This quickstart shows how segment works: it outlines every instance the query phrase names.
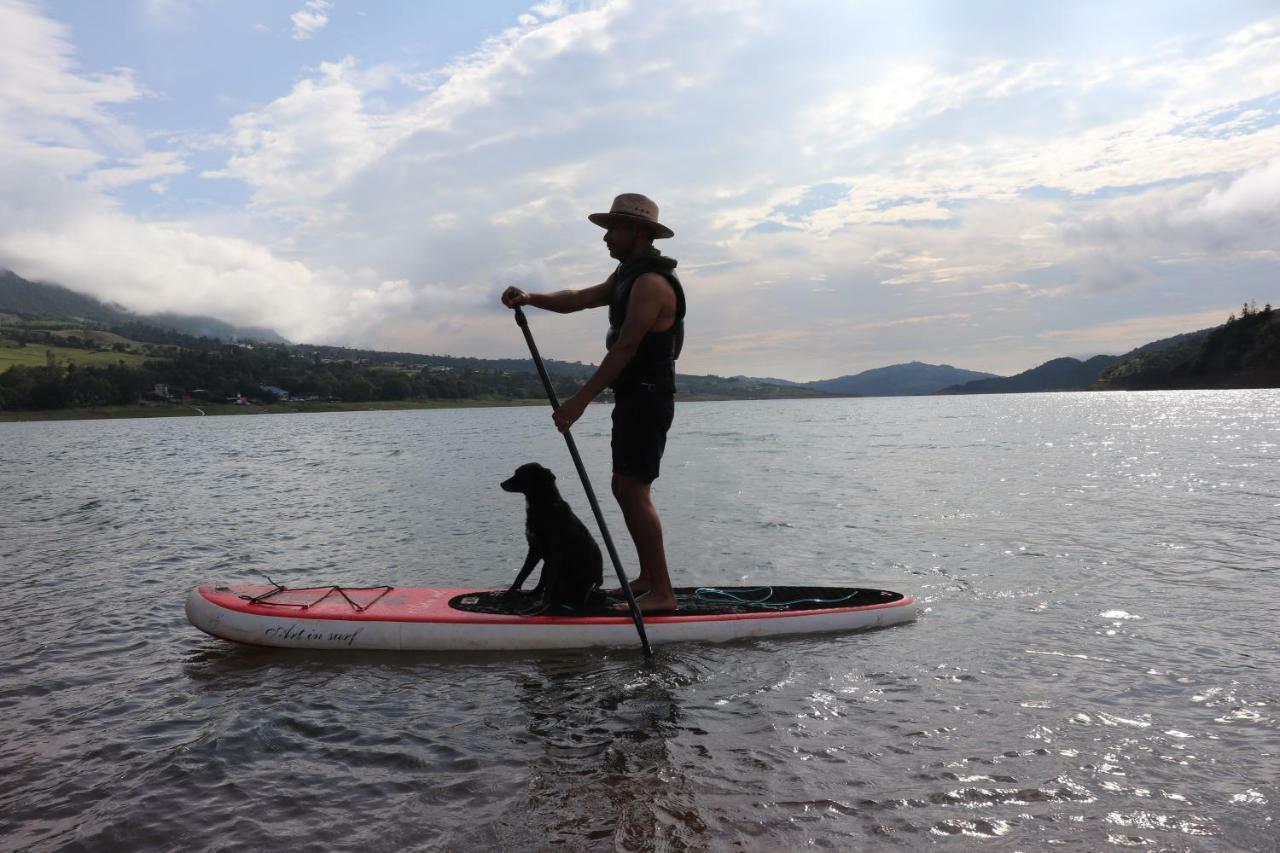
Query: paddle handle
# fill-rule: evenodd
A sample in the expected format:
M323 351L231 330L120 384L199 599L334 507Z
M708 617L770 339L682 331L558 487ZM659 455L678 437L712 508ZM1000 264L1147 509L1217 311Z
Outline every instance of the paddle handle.
M563 435L592 509L628 605L629 610L641 641L645 656L652 659L652 652L646 633L641 612L635 600L587 473L570 431L566 430ZM559 410L560 403L540 355L521 307L514 305L515 319L523 334L553 410Z

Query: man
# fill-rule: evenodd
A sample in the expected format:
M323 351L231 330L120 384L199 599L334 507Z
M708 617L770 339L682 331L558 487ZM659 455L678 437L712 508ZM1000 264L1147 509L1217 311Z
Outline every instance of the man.
M675 609L676 603L665 555L660 519L651 499L651 484L658 476L667 434L674 416L675 364L683 345L684 291L674 272L677 262L660 254L652 242L675 234L658 221L658 206L642 194L617 195L609 212L591 214L587 219L606 230L603 240L619 266L603 283L588 288L541 294L508 287L501 296L507 307L529 305L563 314L608 305L610 328L605 342L608 350L598 369L577 394L563 403L552 416L557 427L564 433L579 419L588 404L607 387L614 390L612 446L613 466L612 488L635 546L640 566L639 578L629 584L641 610L647 613Z

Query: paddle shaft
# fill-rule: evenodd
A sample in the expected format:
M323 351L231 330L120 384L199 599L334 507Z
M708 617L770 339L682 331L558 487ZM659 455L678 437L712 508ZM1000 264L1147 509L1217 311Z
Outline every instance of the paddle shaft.
M563 434L604 540L641 641L645 656L651 659L652 653L644 626L642 615L632 592L585 468L571 433L567 429ZM525 338L553 411L559 409L560 404L536 345L521 307L514 306L515 318Z

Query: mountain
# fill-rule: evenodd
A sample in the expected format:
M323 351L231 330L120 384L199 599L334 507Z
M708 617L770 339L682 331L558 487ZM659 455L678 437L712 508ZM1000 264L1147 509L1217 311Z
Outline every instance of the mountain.
M322 361L349 361L357 364L393 366L412 369L431 368L453 371L478 371L508 374L537 374L532 359L506 358L488 359L480 358L379 351L321 345L299 344L290 346L293 352ZM701 398L753 399L821 397L827 395L793 384L738 376L728 378L712 375L696 375L677 373L676 380L682 399ZM597 368L595 364L544 359L544 365L553 377L582 381L592 376Z
M946 365L933 365L914 361L909 363L897 364L831 379L802 383L802 387L831 394L867 396L900 396L932 394L952 385L993 377L993 374L961 369Z
M803 386L806 383L791 380L769 377L751 377L743 375L738 375L729 378L733 380L754 383L771 384L786 387Z
M1105 369L1119 362L1121 357L1105 355L1097 355L1085 361L1069 357L1057 358L1044 363L1037 367L1009 377L996 377L972 381L943 389L939 393L956 394L1024 393L1031 392L1081 390L1093 383Z
M31 282L7 270L0 270L0 312L29 318L48 319L76 318L104 323L120 322L133 318L124 309L107 305L91 297L80 294L58 285Z
M1094 390L1127 390L1280 387L1280 314L1267 305L1262 311L1250 310L1220 326L1156 342L1165 346L1154 349L1149 345L1130 352L1118 363L1102 373L1090 387Z
M1120 357L1125 360L1138 356L1163 352L1167 354L1187 346L1194 348L1198 347L1213 330L1213 327L1181 334L1158 340L1138 347Z
M239 327L214 318L199 316L191 316L168 313L161 313L141 318L144 322L183 333L197 338L202 337L215 338L226 341L248 341L266 343L289 343L286 339L272 329L261 327Z
M1269 311L1256 311L1224 326L1184 333L1145 344L1119 356L1100 355L1084 361L1072 358L1057 358L1011 377L981 380L943 389L944 394L1009 393L1051 391L1212 387L1271 387L1280 383L1280 325Z
M7 270L0 270L0 312L30 319L64 319L73 318L94 323L109 325L139 323L196 337L207 337L230 341L250 341L270 343L287 343L284 338L271 329L252 327L238 327L213 318L166 313L153 315L138 315L121 307L107 304L59 285L30 281Z

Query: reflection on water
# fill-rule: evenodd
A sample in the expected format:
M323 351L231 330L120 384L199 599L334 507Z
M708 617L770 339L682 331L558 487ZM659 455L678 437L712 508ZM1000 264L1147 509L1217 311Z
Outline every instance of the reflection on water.
M679 714L671 687L680 680L665 657L638 667L630 657L604 665L588 657L540 661L520 678L516 687L525 729L512 735L512 747L527 760L527 789L494 824L477 835L463 835L458 846L495 843L508 850L609 840L622 849L647 849L654 837L680 837L679 827L663 826L654 812L666 811L669 819L678 819L667 804L680 800L680 777L671 766L668 741L676 736Z
M857 584L914 592L926 606L918 624L863 634L783 639L716 646L662 646L649 664L635 650L507 655L324 653L235 648L187 626L181 605L191 584L213 580L504 586L525 554L521 513L495 485L518 463L538 460L557 470L569 501L586 505L544 411L511 409L115 422L0 425L0 477L11 513L0 519L0 570L8 583L0 693L0 832L12 849L603 849L990 848L1274 849L1280 728L1274 604L1280 589L1274 520L1280 508L1280 393L1266 391L682 404L656 495L678 583L714 585L770 583ZM608 409L592 408L577 431L590 470L608 470Z

